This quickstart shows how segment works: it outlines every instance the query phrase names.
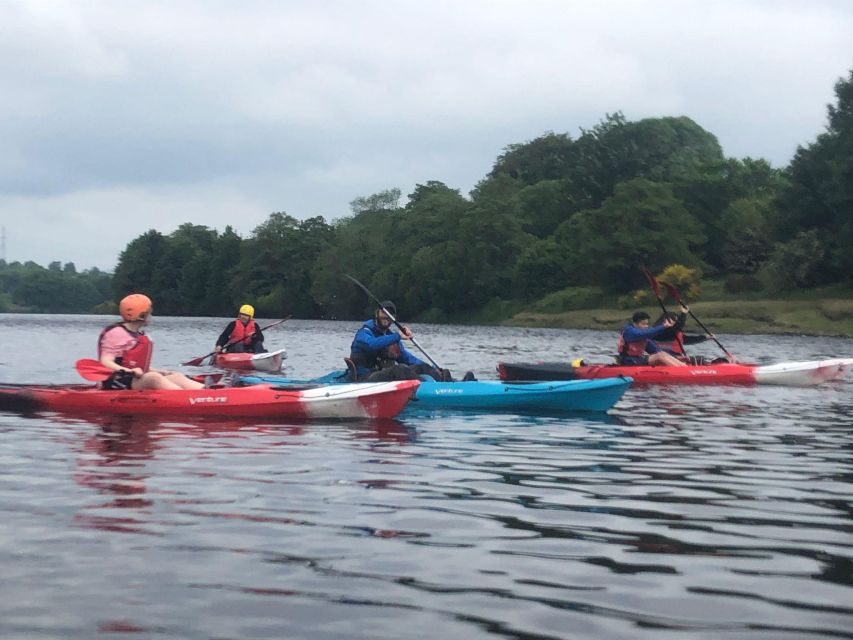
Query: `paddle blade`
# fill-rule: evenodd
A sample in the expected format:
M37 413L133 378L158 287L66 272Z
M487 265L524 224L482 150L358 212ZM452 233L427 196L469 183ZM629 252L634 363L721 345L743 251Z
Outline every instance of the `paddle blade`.
M208 385L219 384L222 380L226 374L220 373L210 373L208 374L201 374L189 376L192 380Z
M665 282L660 282L667 290L669 294L677 303L681 304L682 302L678 289L675 286Z
M205 355L182 363L183 366L200 366L203 364L204 360L216 353L215 351Z
M79 375L86 380L93 381L104 381L115 372L106 367L98 361L93 359L81 359L76 362L75 367Z
M658 282L654 275L645 267L641 267L641 268L651 287L654 292L655 296L659 299L661 298L660 290Z

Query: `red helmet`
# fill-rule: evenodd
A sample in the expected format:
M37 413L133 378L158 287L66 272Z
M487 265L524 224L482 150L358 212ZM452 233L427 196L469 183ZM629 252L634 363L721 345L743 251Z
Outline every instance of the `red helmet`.
M135 293L127 296L120 301L119 306L119 311L123 320L127 322L132 322L144 319L147 314L152 310L152 303L151 299L142 294Z

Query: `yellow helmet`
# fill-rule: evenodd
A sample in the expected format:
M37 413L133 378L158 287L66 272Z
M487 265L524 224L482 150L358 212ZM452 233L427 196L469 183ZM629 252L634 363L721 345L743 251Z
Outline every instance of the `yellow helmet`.
M119 311L123 320L127 322L134 322L142 319L152 310L152 302L150 298L142 294L135 293L127 296L122 299L119 304Z
M573 367L577 367L586 366L587 364L585 360L581 358L577 358L577 359L572 360L571 365Z
M255 311L253 306L247 304L243 304L239 310L239 314L244 314L254 318Z

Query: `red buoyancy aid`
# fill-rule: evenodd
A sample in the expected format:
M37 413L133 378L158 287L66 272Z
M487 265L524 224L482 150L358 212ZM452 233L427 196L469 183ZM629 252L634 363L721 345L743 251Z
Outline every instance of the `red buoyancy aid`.
M385 348L380 355L380 357L385 359L396 360L400 358L402 354L401 355L400 343L395 343Z
M133 332L127 329L123 323L118 323L109 326L103 329L99 337L98 344L98 357L101 358L101 346L103 338L107 332L117 327L120 327L136 340L132 346L124 351L121 355L116 358L116 363L122 366L130 369L135 368L140 368L146 372L149 370L153 351L153 343L147 336L140 332Z
M632 357L641 357L645 355L645 350L648 340L646 339L630 342L626 342L624 338L624 328L620 333L619 341L617 346L618 354L623 357L627 356Z
M236 319L234 328L230 334L228 342L231 344L235 344L242 342L246 347L251 346L252 342L252 337L256 330L256 324L253 318L245 325L238 319Z
M677 355L683 355L684 353L682 346L684 341L684 337L683 333L679 331L676 334L675 338L671 341L665 341L655 340L658 346Z

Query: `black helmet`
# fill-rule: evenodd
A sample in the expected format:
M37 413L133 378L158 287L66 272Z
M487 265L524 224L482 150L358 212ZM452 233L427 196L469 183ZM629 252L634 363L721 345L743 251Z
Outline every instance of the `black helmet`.
M396 318L397 312L396 306L393 302L389 300L385 300L380 303L380 308L383 308Z

